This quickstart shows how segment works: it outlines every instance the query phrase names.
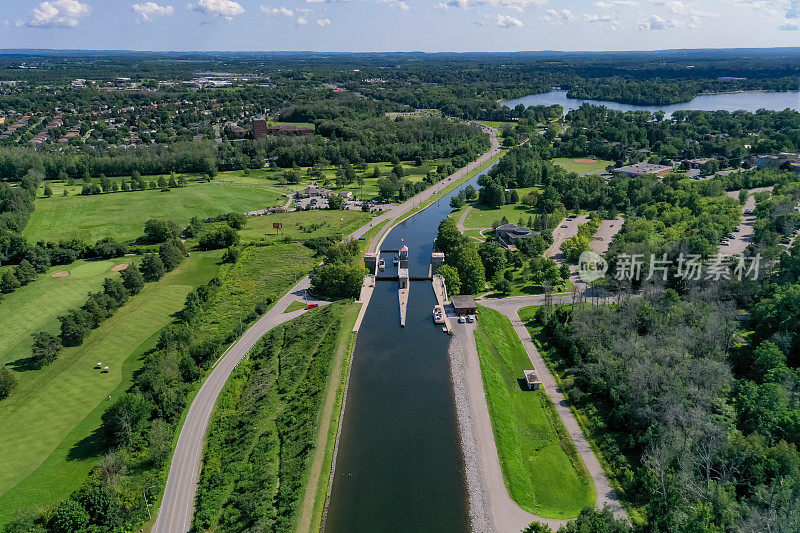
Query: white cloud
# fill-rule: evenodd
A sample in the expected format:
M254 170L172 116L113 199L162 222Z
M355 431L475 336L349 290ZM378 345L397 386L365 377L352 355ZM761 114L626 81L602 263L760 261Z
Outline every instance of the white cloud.
M213 17L220 17L230 21L235 17L245 12L245 10L238 2L231 0L198 0L197 4L188 4L187 9L198 12Z
M350 0L304 0L308 3L331 3L346 2Z
M521 20L507 15L498 14L494 15L486 15L476 23L482 26L494 26L506 29L522 27L523 23Z
M330 19L326 18L324 19L319 19L316 21L316 25L322 27L324 27L330 25L331 23Z
M789 7L785 16L788 19L796 19L800 18L800 0L791 0Z
M133 4L132 8L139 16L139 22L153 22L157 16L173 15L174 9L172 5L161 6L154 2L149 1L142 4Z
M601 1L603 0L594 2L595 6L602 9L610 9L618 7L635 7L639 5L638 1L632 0L615 0Z
M661 17L657 15L652 15L648 20L640 23L638 28L641 30L662 30L676 27L678 24L676 20L666 20Z
M305 25L309 22L308 21L305 17L300 16L302 17L298 17L296 20L297 25Z
M24 24L30 27L49 28L74 28L78 26L81 19L89 15L92 7L77 0L54 0L42 2L33 10L28 20L22 24L18 23L18 26Z
M545 13L541 18L542 21L552 24L556 25L563 24L570 22L575 19L575 15L571 11L566 9L557 10L551 9L547 9Z
M662 20L666 23L671 23L670 27L679 27L696 28L700 26L703 19L710 18L717 18L718 14L698 10L694 5L686 3L680 0L649 0L652 5L665 9L671 14L678 17L677 19L667 20ZM651 19L639 25L641 30L643 26L648 26L653 18L660 19L656 14ZM654 24L659 27L659 22L657 19ZM662 28L651 28L654 29L664 29Z
M514 9L518 11L522 11L526 8L531 7L540 7L547 4L548 0L447 0L443 4L439 4L435 7L445 8L450 7L469 8L479 6L483 6L500 7Z
M260 9L262 13L267 14L272 14L281 15L289 17L294 17L294 11L282 6L278 8L268 8L264 6L261 6Z
M588 24L593 24L597 23L601 24L605 24L611 29L617 29L619 25L619 21L616 15L608 14L603 14L585 13L583 16L584 21Z
M402 11L408 11L412 8L403 0L378 0L378 3L386 4L393 8L396 8Z

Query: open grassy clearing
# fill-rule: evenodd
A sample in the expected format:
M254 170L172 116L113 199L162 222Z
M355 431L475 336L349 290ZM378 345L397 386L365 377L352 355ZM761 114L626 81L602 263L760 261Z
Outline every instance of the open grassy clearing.
M348 210L313 210L252 217L248 218L247 224L240 234L243 242L255 242L260 243L279 242L287 238L295 240L305 240L313 237L326 236L336 234L348 235L369 221L374 216L360 211ZM273 223L282 223L284 228L276 231L273 227Z
M478 328L475 333L484 387L505 482L511 496L521 507L539 516L550 518L571 518L577 516L582 508L595 505L594 485L545 390L529 391L520 383L524 369L531 369L532 365L509 320L497 311L481 307Z
M464 222L465 227L474 229L491 228L493 223L500 220L505 216L510 223L517 224L522 218L527 226L528 220L531 216L535 219L538 215L538 210L529 208L521 203L501 206L498 208L491 208L481 204L475 203ZM524 197L523 191L527 191L527 189L519 189L520 198Z
M119 274L110 270L115 266L122 263L128 263L136 258L129 257L99 261L78 261L69 265L59 265L42 274L33 282L5 296L0 303L0 320L3 330L0 346L0 365L8 363L11 369L25 365L24 359L30 356L31 340L31 333L43 329L57 334L59 326L57 316L69 309L83 304L88 292L99 290L105 277L118 278ZM70 276L54 278L51 274L65 270L69 270Z
M47 506L68 494L82 483L89 471L98 462L100 415L111 402L128 387L133 372L141 366L141 356L154 346L160 330L172 321L174 313L181 309L188 292L198 285L206 282L217 272L221 251L204 253L196 252L159 282L147 284L142 292L133 298L89 335L82 346L64 349L55 362L41 370L29 370L18 375L19 386L13 395L0 403L0 423L4 429L0 434L0 455L5 459L0 464L0 524L8 520L18 508ZM102 374L93 367L98 361L110 367L109 374Z
M542 285L528 281L524 273L524 269L518 269L513 271L514 278L511 282L512 291L507 294L502 294L491 292L488 293L487 297L494 298L513 296L522 296L544 294L544 289ZM569 279L562 283L552 286L551 293L568 293L574 291L574 285Z
M30 241L46 240L55 241L75 239L91 242L107 237L112 237L122 240L135 238L142 235L144 222L151 218L168 218L174 220L180 225L186 225L192 216L203 218L233 211L241 212L285 204L288 199L268 188L241 185L209 182L189 184L185 187L172 189L168 193L157 190L136 191L88 196L76 196L44 198L37 199L34 212L23 234Z
M301 279L310 272L317 263L310 249L298 243L278 243L265 246L252 246L245 248L236 264L224 266L220 274L226 278L224 285L216 294L207 311L208 318L200 335L222 339L230 333L244 332L244 326L241 319L253 310L258 303L276 301Z
M585 174L605 170L609 165L613 165L614 161L602 160L595 160L594 162L582 161L583 158L553 158L553 163L563 168L569 172L574 172L578 174Z

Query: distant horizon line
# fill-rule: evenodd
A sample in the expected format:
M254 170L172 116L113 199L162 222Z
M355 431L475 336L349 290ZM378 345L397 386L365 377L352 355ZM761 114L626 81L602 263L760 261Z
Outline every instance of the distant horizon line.
M410 55L515 55L533 54L537 55L558 54L602 54L606 53L623 54L718 52L800 51L800 46L777 46L773 47L734 47L712 48L707 47L691 48L639 49L580 50L568 50L546 49L538 50L494 51L450 51L444 50L434 51L412 50L380 50L358 51L322 50L148 50L126 49L92 49L50 48L0 48L0 55L19 55L84 53L167 54L279 54L283 55L298 54L375 55L383 54Z

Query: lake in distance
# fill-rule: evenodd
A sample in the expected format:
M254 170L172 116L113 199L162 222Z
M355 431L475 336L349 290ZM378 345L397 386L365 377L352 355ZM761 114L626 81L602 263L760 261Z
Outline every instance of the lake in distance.
M667 115L680 110L699 110L710 111L723 110L732 112L739 110L754 112L760 109L779 111L786 109L800 111L800 93L792 91L780 92L747 92L724 94L701 95L688 102L662 106L643 106L596 100L572 99L567 97L567 90L555 90L547 93L536 94L500 103L511 108L523 103L526 107L541 105L548 106L557 104L563 107L565 113L578 108L585 103L601 106L620 111L627 111L646 110L654 113L660 110L664 111Z

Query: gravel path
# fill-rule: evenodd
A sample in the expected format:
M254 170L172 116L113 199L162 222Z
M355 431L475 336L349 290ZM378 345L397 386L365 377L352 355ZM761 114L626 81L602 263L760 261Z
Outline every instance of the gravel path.
M474 422L470 405L470 393L465 386L467 382L466 371L466 363L460 334L452 338L448 351L456 411L462 450L465 466L465 475L468 489L470 524L473 532L485 532L494 531L491 521L479 457L479 453Z

